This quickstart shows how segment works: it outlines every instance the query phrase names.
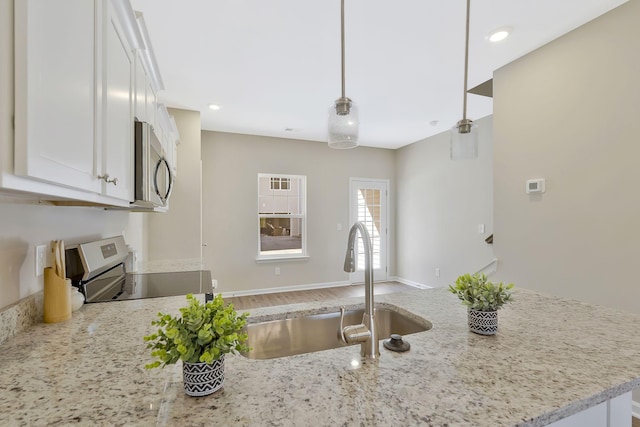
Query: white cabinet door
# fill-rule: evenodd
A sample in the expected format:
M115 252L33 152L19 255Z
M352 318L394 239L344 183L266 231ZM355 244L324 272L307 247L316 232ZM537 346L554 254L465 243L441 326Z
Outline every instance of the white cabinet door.
M146 109L146 90L147 80L145 71L143 67L139 52L136 52L134 65L135 69L135 87L134 116L138 121L147 122Z
M632 427L632 410L633 406L632 399L632 393L629 392L614 398L609 401L609 427Z
M151 83L149 79L147 79L146 86L146 111L147 121L152 127L156 128L157 104L157 99L156 94L152 88Z
M125 200L133 201L133 131L132 72L133 68L131 51L121 29L120 25L114 12L110 1L105 1L106 11L105 15L102 52L103 51L103 112L102 134L103 158L102 164L103 190L105 195Z
M605 402L582 411L573 415L555 422L548 425L548 427L608 427L607 418L608 417L607 410L607 402Z
M95 34L96 2L88 0L21 0L15 2L15 174L21 175L84 190L99 192L101 188L100 182L96 177L96 154L95 103L96 99L95 68Z
M178 167L178 144L174 143L175 144L172 144L173 149L172 162L171 164L173 169L173 174L174 178L177 178L178 174L177 175Z
M602 403L555 422L548 425L548 427L631 427L632 411L631 392L629 392Z

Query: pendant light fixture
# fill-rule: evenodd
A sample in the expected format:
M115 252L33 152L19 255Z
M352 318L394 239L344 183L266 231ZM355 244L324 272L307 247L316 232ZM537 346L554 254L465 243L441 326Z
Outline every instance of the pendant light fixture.
M470 0L467 0L466 11L466 28L464 78L463 105L463 117L451 130L451 138L450 155L452 160L471 159L478 157L478 144L477 125L471 120L466 117L467 103L468 65L469 48Z
M342 94L329 109L328 116L328 143L329 147L337 149L347 149L357 147L358 143L359 127L358 110L356 105L345 94L345 35L344 12L344 0L341 0L341 43L342 87Z

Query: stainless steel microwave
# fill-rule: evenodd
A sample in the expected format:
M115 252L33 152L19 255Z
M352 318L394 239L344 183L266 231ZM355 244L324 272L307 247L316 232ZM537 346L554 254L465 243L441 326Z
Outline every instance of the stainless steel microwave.
M135 192L135 200L132 204L138 207L150 208L167 206L173 185L173 177L170 166L165 156L164 150L152 126L145 122L135 121Z

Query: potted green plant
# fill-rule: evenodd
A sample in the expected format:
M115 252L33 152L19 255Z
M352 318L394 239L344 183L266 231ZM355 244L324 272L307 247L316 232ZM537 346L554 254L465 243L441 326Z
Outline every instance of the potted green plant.
M498 319L497 310L501 308L507 302L511 301L511 290L514 286L514 284L503 285L503 282L495 283L488 281L485 274L475 273L477 274L466 274L459 276L456 280L455 285L449 285L449 290L459 298L468 308L468 324L471 331L483 335L492 335L497 332L498 324Z
M192 294L186 295L188 306L180 308L181 316L172 316L168 314L158 313L158 319L150 322L159 328L156 332L144 337L152 357L157 358L154 362L147 364L144 368L149 369L176 363L181 359L183 363L183 377L185 393L191 396L203 396L213 393L222 387L224 380L224 356L228 353L246 352L251 349L246 345L247 335L243 331L248 313L238 315L232 304L226 305L219 293L213 300L203 304Z

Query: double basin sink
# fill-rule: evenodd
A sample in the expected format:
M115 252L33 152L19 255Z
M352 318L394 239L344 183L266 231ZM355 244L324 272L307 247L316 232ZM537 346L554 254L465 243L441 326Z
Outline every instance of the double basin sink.
M295 316L295 313L287 313L288 318L251 323L246 326L248 337L247 344L253 349L249 352L242 355L248 358L253 359L270 359L337 348L345 346L337 339L337 334L340 324L340 313L338 307L335 311L321 314ZM432 323L392 305L385 304L376 306L375 315L376 322L381 340L389 338L391 334L406 335L426 331L432 328ZM345 311L344 325L361 324L365 308L358 308Z

